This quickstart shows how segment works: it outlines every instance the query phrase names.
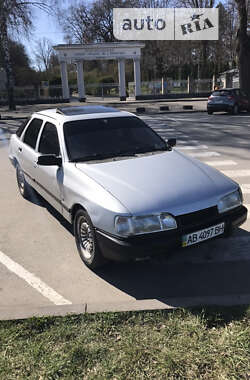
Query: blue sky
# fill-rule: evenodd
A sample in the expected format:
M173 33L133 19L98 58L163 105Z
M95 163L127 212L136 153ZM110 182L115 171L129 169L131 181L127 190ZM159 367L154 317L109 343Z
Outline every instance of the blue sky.
M34 28L28 40L20 40L24 45L29 56L31 60L32 66L36 66L34 58L35 42L40 39L44 38L44 37L48 39L54 44L64 43L63 33L62 29L57 21L54 17L48 15L44 12L38 9L34 8L33 13L33 24ZM64 0L64 4L66 5L74 2L74 0Z

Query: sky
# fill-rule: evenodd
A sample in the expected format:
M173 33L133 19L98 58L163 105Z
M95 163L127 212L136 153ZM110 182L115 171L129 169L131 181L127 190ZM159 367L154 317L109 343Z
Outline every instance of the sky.
M34 56L36 41L45 37L50 40L53 44L57 44L64 43L64 35L62 29L59 24L57 20L53 17L48 15L44 12L38 9L34 8L33 13L33 30L28 40L23 38L21 41L24 45L31 61L32 66L36 67L36 64ZM66 1L64 0L64 5L69 5L75 1L68 0Z

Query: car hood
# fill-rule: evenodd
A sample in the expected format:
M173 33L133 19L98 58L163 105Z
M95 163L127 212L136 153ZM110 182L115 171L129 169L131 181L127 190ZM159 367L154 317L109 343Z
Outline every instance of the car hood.
M216 205L221 196L237 189L237 184L215 169L189 157L175 150L168 152L163 152L156 154L113 161L104 161L96 163L91 162L87 163L77 163L76 167L86 175L94 180L103 187L122 203L131 214L149 214L153 212L160 212L165 211L177 215L191 212Z

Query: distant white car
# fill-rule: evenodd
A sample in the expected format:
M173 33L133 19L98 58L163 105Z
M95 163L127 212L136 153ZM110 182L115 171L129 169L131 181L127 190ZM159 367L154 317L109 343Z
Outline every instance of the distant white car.
M179 246L186 247L220 235L226 235L246 220L248 211L242 204L242 195L239 185L216 170L173 149L176 139L171 139L166 142L140 119L131 113L119 111L113 108L92 106L60 108L37 112L12 135L8 155L16 170L18 187L25 199L29 197L31 186L68 220L74 227L75 240L81 258L88 267L94 268L104 263L105 259L125 260L147 256L159 251L166 251Z

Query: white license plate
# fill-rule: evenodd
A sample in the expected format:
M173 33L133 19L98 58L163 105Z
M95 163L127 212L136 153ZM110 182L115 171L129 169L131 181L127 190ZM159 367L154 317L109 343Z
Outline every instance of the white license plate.
M212 238L219 235L223 234L224 232L225 223L224 222L217 225L198 231L188 234L182 236L182 247L186 247Z

